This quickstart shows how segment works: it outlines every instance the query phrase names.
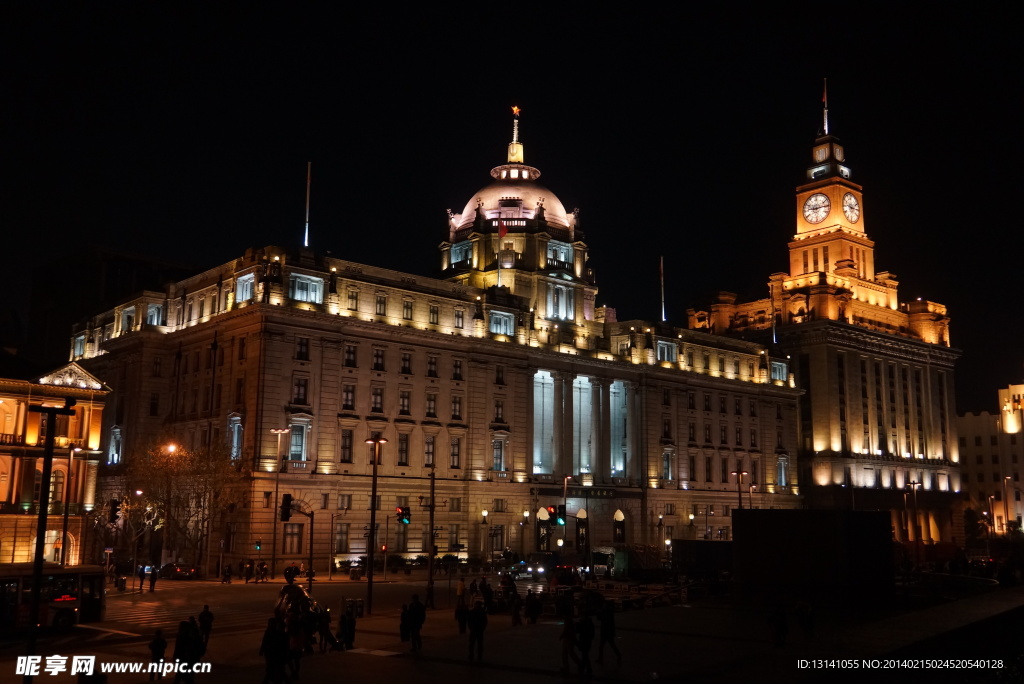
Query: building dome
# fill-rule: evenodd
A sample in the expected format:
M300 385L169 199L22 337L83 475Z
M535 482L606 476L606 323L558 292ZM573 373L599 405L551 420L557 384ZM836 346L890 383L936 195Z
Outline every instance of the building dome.
M482 211L486 219L535 219L539 205L543 207L545 220L549 225L569 229L572 222L560 200L547 188L534 181L541 174L537 169L523 164L513 163L495 167L490 173L495 180L472 196L461 213L454 216L452 222L454 230L458 230L472 226L477 219L477 211Z

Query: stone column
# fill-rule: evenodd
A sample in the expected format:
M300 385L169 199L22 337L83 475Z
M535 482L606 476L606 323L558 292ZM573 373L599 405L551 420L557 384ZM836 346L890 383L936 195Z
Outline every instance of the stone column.
M554 371L551 373L553 380L553 417L552 421L553 439L552 474L557 477L561 477L566 472L564 458L563 420L564 416L564 394L563 373Z
M602 419L601 401L602 397L601 382L598 378L590 377L591 405L590 456L590 471L596 484L606 477L605 473L607 468L602 466L607 460L601 444L602 426Z
M625 476L632 478L640 478L640 473L638 465L639 455L639 432L641 428L638 424L638 417L639 413L637 409L638 393L638 385L634 382L625 382L626 394L627 418L627 443L629 447L628 460L624 466Z
M571 373L560 373L560 383L563 388L562 394L563 398L562 409L562 435L561 450L562 456L560 466L556 471L556 475L575 475L573 447L574 405L573 383L574 377Z

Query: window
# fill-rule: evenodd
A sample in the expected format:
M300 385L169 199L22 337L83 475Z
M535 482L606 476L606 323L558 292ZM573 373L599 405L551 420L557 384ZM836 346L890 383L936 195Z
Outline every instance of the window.
M743 446L743 442L742 438L743 434L743 428L738 426L735 429L735 446Z
M236 279L235 298L236 303L248 301L253 298L254 292L254 285L255 279L254 274L247 274Z
M309 360L309 338L301 337L296 339L296 360L307 361Z
M290 427L290 437L289 460L302 461L306 461L306 454L305 450L308 425L302 424L293 424Z
M238 339L238 360L241 361L246 359L246 339L243 337Z
M451 399L451 404L452 420L462 420L462 396L453 396Z
M723 396L719 398L719 410L720 414L725 415L727 412L727 398Z
M757 448L758 446L757 429L751 427L750 431L750 435L749 446L752 448Z
M344 366L353 368L357 367L357 347L354 345L345 345L344 354Z
M149 416L159 416L160 393L151 393L149 405Z
M687 408L691 410L695 409L695 391L687 391Z
M461 438L451 438L450 457L450 468L457 469L461 467Z
M308 401L308 378L296 377L293 381L293 404L307 405Z
M711 365L710 362L710 355L705 352L702 356L703 368L706 370L710 370Z
M492 512L501 513L506 512L506 500L502 498L493 499L492 508Z
M677 357L678 349L676 344L672 342L658 341L657 344L657 361L673 362L673 363L677 361Z
M385 349L375 348L372 353L373 353L372 369L376 371L385 371Z
M368 497L368 510L380 510L382 502L382 495L378 495L375 497Z
M463 380L463 364L462 360L457 359L453 360L452 373L452 379L459 381Z
M341 432L341 463L352 463L353 459L353 431L350 429L343 429ZM340 509L342 506L338 505Z
M690 422L688 425L688 442L696 442L696 423Z
M784 362L771 361L771 379L774 381L779 381L784 382L787 380L788 372L787 364Z
M727 436L727 425L720 425L720 445L728 445Z
M489 329L491 333L511 336L515 334L515 318L513 314L493 311L490 314L490 324Z
M228 430L229 447L231 460L237 460L241 458L243 445L243 429L240 416L233 416L229 418L227 432Z
M706 455L705 460L705 473L704 471L705 478L705 482L712 482L712 457Z
M664 451L662 458L662 479L667 480L673 480L673 455L671 451Z
M273 494L273 492L269 491L265 491L263 494L263 508L270 508Z
M504 471L504 440L500 439L494 439L492 442L492 468L496 471Z
M342 387L342 410L353 411L355 410L355 385L347 384Z
M410 415L411 394L409 390L401 390L399 397L399 415Z
M703 411L711 411L711 394L708 392L703 392Z
M505 372L504 366L498 365L495 368L495 384L500 385L505 385Z
M428 466L433 466L435 462L435 440L434 436L426 436L424 444L424 464Z
M412 320L413 316L413 301L409 300L403 300L403 320Z
M671 390L667 389L664 389L663 392L662 402L663 406L671 406Z
M464 310L460 309L455 309L455 329L462 329L464 326Z
M504 415L503 413L504 401L500 399L496 399L494 402L494 423L504 423Z
M356 290L348 290L348 309L354 311L358 310L359 298L359 292Z
M349 538L350 523L335 523L334 546L334 553L339 554L350 553Z
M434 325L438 324L439 320L439 309L438 305L430 305L429 310L429 323Z
M237 378L235 386L235 404L242 404L244 400L245 388L245 383L243 378Z
M387 315L387 296L382 294L378 294L375 298L375 313L378 315Z
M412 354L408 352L403 352L401 356L401 373L407 375L412 373L412 367L411 369L412 359Z
M751 399L749 402L749 416L753 417L757 417L758 413L757 412L757 404L756 400Z
M426 396L425 416L429 418L435 418L437 417L436 413L437 393L428 393Z
M371 412L383 412L383 399L384 387L371 387Z
M157 378L161 377L162 369L162 357L158 357L153 358L152 369L152 376Z
M317 303L322 303L323 287L323 280L319 278L314 278L309 276L292 274L290 281L290 297L297 301Z
M323 510L327 509L329 504L329 493L321 493L321 502L320 509Z
M436 378L438 375L438 356L428 356L427 365L427 376Z
M734 414L737 416L742 416L742 400L739 398L735 398L734 403Z
M409 434L398 434L398 456L397 465L402 466L409 466Z
M729 474L729 468L727 459L723 458L720 461L720 473L721 477L720 482L727 483Z
M777 482L780 487L788 487L788 457L779 457L777 464ZM894 477L892 481L896 481Z
M462 501L461 497L452 497L449 501L449 512L462 512Z
M711 443L711 427L710 423L705 423L703 433L704 431L704 443L709 444Z
M285 554L301 554L303 551L303 523L284 523L284 531L282 552Z
M663 418L663 424L662 439L672 439L672 422L670 418Z

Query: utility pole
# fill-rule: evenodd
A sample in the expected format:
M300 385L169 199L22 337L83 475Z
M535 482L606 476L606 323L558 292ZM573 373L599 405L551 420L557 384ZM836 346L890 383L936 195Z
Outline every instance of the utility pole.
M64 408L35 405L29 406L29 412L42 413L47 416L44 446L43 466L40 485L36 542L33 565L33 574L30 609L30 623L26 655L35 655L39 628L40 592L42 581L49 498L56 425L56 415L74 415L73 406L77 403L74 398L66 398ZM33 675L25 674L23 680L27 684L31 684Z

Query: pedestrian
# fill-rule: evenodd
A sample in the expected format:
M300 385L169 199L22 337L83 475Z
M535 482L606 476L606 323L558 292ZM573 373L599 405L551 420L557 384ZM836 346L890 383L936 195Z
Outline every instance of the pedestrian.
M354 649L354 641L356 629L356 622L353 609L349 608L344 614L339 621L339 640L344 651Z
M139 565L137 569L137 575L140 581L139 591L141 594L144 590L144 584L146 576L146 570L144 565Z
M188 664L189 667L183 668L176 672L174 683L183 682L190 684L195 680L192 671L192 666L199 661L202 656L202 644L189 621L181 621L179 625L174 647L173 654L176 663Z
M511 602L510 609L512 620L512 626L520 626L523 624L522 619L522 601L518 593L513 593L511 596Z
M615 642L616 636L615 613L614 603L606 599L598 616L600 625L599 636L599 646L597 660L597 664L603 664L603 653L606 643L616 655L617 663L621 665L621 654Z
M530 625L536 625L538 618L542 611L542 603L540 597L529 588L527 594L525 601L525 614Z
M201 611L198 617L198 623L201 637L204 644L208 644L214 618L213 614L210 610L208 605L204 605L203 611Z
M570 668L569 664L570 660L579 666L581 662L575 652L576 644L576 632L574 623L571 616L564 617L563 628L559 638L562 649L562 667L561 672L568 675Z
M458 582L456 586L456 595L457 603L465 603L466 599L466 593L467 589L464 578L460 577Z
M482 660L483 654L483 639L488 620L486 610L481 600L477 600L472 610L469 611L467 621L470 635L469 638L469 644L468 657L471 662L474 660L474 650L477 661Z
M577 645L580 651L579 658L579 671L581 677L587 677L593 675L592 666L590 660L590 652L595 632L593 624L589 615L584 615L580 620L576 627L576 633Z
M154 565L151 569L149 576L149 592L152 593L154 592L158 577L158 571L156 566Z
M251 559L246 562L245 567L245 583L248 584L252 578L255 566L255 562Z
M331 628L332 617L330 609L323 609L318 615L318 636L320 652L324 653L328 650L337 650L337 641L332 633Z
M222 584L223 583L231 584L232 569L230 564L225 564L222 580Z
M155 672L151 668L149 679L151 681L163 678L162 663L164 662L167 645L167 641L164 639L162 629L156 629L153 640L148 645L151 655L150 663L157 664L162 668Z
M265 658L265 675L262 684L279 684L289 681L285 669L288 654L287 641L283 622L276 618L269 618L261 643L259 654Z
M494 595L493 588L486 580L486 578L481 578L479 589L484 601L485 608L490 612L493 610L493 601Z
M305 644L305 639L301 622L301 616L298 610L290 610L285 619L285 628L287 639L287 661L289 670L292 677L298 679L301 666L301 660Z
M258 568L259 573L257 579L257 581L267 582L268 570L268 566L266 561L260 561Z
M478 594L478 587L475 579L470 582L469 588L469 594L471 599L474 599Z
M469 613L469 609L465 602L461 602L456 604L455 613L455 618L459 626L459 634L466 634L467 622Z
M408 610L408 625L412 652L418 652L422 649L421 630L426 618L426 612L424 604L420 602L419 595L413 594Z

